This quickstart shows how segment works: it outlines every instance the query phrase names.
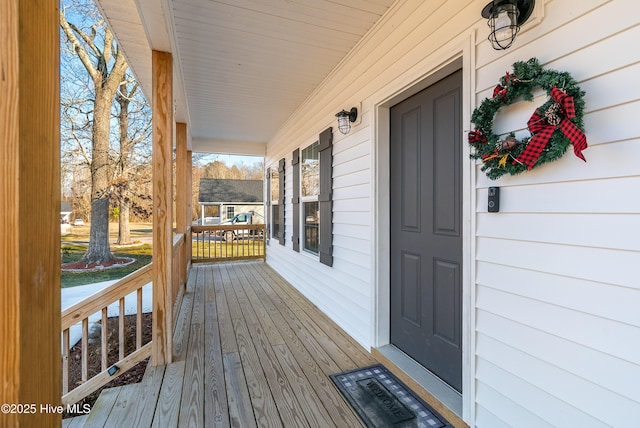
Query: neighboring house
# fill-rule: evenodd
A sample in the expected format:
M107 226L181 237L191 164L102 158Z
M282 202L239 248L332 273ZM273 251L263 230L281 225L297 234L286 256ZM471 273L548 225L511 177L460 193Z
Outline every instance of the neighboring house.
M70 202L66 201L62 201L60 207L60 220L61 224L66 224L70 223L70 216L72 212L72 207Z
M62 235L66 235L71 233L70 217L72 212L72 207L70 202L66 201L62 201L60 207L60 226Z
M218 206L219 222L223 222L232 219L235 215L240 213L254 211L260 215L264 216L263 194L264 182L259 180L217 179L205 178L201 178L199 185L199 189L198 202L201 206L202 218L206 218L205 213L207 207Z
M367 350L392 361L471 427L630 427L640 422L640 200L637 196L640 185L640 58L637 2L629 0L535 1L535 9L510 49L496 52L487 41L487 22L480 14L487 0L391 0L334 2L235 2L97 0L149 99L159 94L163 117L189 128L189 151L265 155L267 220L279 242L268 246L266 262ZM512 63L536 56L545 68L569 71L586 93L584 123L589 144L585 163L568 151L561 159L521 174L490 181L481 170L482 162L470 160L467 140L473 109L493 93L498 78L511 71ZM523 131L534 107L546 100L544 96L511 107L496 118L496 132ZM335 114L356 107L359 114L348 134L339 133ZM500 212L487 210L489 187L500 187ZM38 281L24 281L24 289L45 292ZM153 134L171 135L171 125ZM436 144L422 144L437 133ZM149 48L175 50L169 55ZM410 137L425 130L427 138Z

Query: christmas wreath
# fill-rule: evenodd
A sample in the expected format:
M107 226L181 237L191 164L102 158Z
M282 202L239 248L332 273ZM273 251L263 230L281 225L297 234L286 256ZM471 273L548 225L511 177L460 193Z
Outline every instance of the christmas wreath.
M492 98L487 98L474 110L471 119L476 128L469 133L469 142L474 149L470 157L483 160L482 169L491 180L496 179L505 174L515 175L545 163L556 160L563 156L568 146L572 143L575 155L586 162L582 152L588 146L583 128L584 93L569 73L543 69L535 57L525 61L513 63L513 74L508 73L500 79L500 83L495 87ZM539 87L546 91L549 98L543 105L536 109L527 124L532 137L517 139L514 132L498 135L493 132L494 117L500 108L521 100L533 101L532 89Z

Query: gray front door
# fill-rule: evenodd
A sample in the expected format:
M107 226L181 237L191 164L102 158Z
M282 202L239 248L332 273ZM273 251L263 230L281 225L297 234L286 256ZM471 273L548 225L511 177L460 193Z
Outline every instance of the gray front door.
M462 190L461 163L461 72L458 71L391 108L390 169L391 297L391 342L459 392L462 387L461 269L462 263L461 194Z

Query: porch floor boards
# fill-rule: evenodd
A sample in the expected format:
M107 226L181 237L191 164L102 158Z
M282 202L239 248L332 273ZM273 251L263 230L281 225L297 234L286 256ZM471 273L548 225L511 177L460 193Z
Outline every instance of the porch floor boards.
M179 426L202 427L254 426L293 427L357 427L363 425L328 377L329 374L377 363L372 357L265 263L261 262L240 262L210 265L196 265L192 268L177 321L174 339L174 362L167 366L149 367L142 383L107 393L106 397L112 408L105 417L94 408L85 423L86 427L116 426L126 421L137 427L170 427Z

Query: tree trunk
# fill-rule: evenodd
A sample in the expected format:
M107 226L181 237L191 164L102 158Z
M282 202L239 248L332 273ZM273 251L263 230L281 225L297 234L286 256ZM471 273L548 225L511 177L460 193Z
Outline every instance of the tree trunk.
M120 86L120 90L116 95L116 100L120 107L118 118L119 122L119 132L120 154L118 165L116 169L121 175L120 187L118 192L119 214L119 231L117 243L121 245L131 243L129 220L129 187L130 187L128 170L130 162L131 152L133 148L132 142L129 138L129 110L130 99L127 95L127 82L122 82ZM137 83L129 96L132 97L137 89Z
M109 203L110 191L109 138L110 112L114 93L97 87L93 119L92 156L92 163L91 168L92 172L91 219L89 248L82 260L87 263L105 263L114 259L109 246Z
M102 264L114 259L109 246L108 221L108 216L109 198L101 198L92 201L91 206L91 213L90 242L88 251L83 257L82 261L86 263L97 263Z
M129 207L129 201L125 197L121 197L119 203L119 232L118 237L117 244L122 245L130 244L131 240L129 220L129 216L130 212Z

